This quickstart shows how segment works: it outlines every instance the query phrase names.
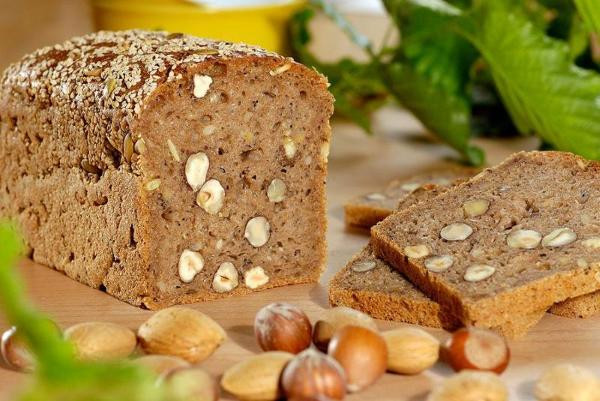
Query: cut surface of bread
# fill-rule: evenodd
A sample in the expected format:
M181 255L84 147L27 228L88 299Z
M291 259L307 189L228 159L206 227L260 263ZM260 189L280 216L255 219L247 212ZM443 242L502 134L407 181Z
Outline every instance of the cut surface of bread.
M352 198L344 207L346 225L369 228L391 214L399 208L407 207L419 200L414 195L415 190L427 185L433 185L444 188L451 186L457 180L468 178L476 174L477 170L471 168L454 166L438 170L432 170L404 178L394 180L387 185L385 189L380 192L373 192Z
M330 282L329 291L329 298L331 306L345 306L360 310L378 319L390 320L451 330L461 327L463 323L437 303L426 296L401 274L373 254L371 246L367 245L361 252L354 256L344 268L338 272ZM494 330L509 338L518 338L526 334L544 315L546 311L542 310L526 315L514 315L508 321L496 326Z
M498 166L486 170L470 180L435 198L435 203L421 204L396 213L372 228L372 243L375 254L406 275L423 292L441 304L464 323L493 328L515 315L523 315L548 308L555 303L597 291L600 287L600 196L598 181L600 164L564 152L522 152L513 155Z
M34 260L56 269L81 282L133 304L153 308L212 299L283 285L316 281L325 265L325 184L330 133L329 120L333 107L325 78L313 70L284 57L251 46L201 39L186 35L143 31L94 33L36 51L9 67L2 77L0 91L0 215L19 221Z

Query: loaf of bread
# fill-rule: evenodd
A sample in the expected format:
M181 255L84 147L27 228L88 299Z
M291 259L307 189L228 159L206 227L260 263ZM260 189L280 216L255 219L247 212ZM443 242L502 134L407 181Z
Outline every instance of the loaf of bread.
M369 228L399 209L405 208L419 201L420 195L415 196L414 191L430 184L443 188L451 186L455 181L469 178L477 173L477 170L471 168L454 166L442 169L436 169L391 181L382 192L373 192L358 196L347 202L344 207L346 225Z
M287 58L247 45L206 40L180 34L139 31L95 33L36 51L7 69L0 80L0 215L11 217L20 223L33 259L54 268L79 281L128 302L154 309L177 303L201 301L283 285L317 281L325 262L325 184L330 133L329 119L333 108L325 77Z
M390 320L452 330L462 326L462 322L438 303L433 301L418 289L399 272L374 255L369 244L358 254L341 270L334 277L330 282L329 291L329 301L332 306L347 306L364 312L378 319ZM518 338L524 336L545 314L545 309L524 315L517 314L512 316L506 322L496 325L493 329L508 338Z
M407 210L396 213L372 228L372 241L374 253L404 273L419 289L442 305L465 324L493 327L516 315L523 315L550 307L555 303L597 291L600 287L600 238L597 223L600 219L600 187L598 183L600 163L587 161L571 154L558 152L523 152L514 155L498 166L483 172L467 182L435 198L435 202L421 203Z

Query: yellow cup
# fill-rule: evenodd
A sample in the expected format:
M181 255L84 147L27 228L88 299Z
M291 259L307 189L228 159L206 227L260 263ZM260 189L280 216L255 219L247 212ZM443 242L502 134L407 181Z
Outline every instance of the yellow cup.
M199 5L181 0L92 0L95 24L98 30L114 30L139 29L162 30L173 32L181 32L197 36L251 44L284 54L289 53L287 43L287 24L291 16L305 4L305 0L294 0L281 4L222 9Z

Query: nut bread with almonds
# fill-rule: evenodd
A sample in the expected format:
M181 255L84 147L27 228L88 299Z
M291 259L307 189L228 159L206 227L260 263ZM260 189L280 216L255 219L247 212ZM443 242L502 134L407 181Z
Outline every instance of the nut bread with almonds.
M373 254L371 246L369 245L353 257L343 269L338 272L330 282L329 291L329 301L332 306L346 306L362 311L378 319L390 320L450 330L456 329L462 326L461 322L442 306L425 295L400 273ZM508 338L518 338L524 336L545 315L545 309L525 315L515 315L505 322L496 325L493 329Z
M38 50L7 68L0 81L0 216L13 218L20 224L34 260L54 268L79 281L133 304L155 309L169 305L213 299L283 285L317 281L325 262L325 185L330 134L329 119L334 108L326 79L315 71L284 57L252 46L207 40L185 35L143 31L98 32Z
M600 165L565 152L522 152L513 155L496 167L486 170L470 180L440 195L433 204L421 204L394 214L371 229L374 253L402 272L421 290L446 308L463 323L492 328L513 315L532 313L564 300L599 291L600 285L600 229L595 223L600 220L600 187L597 183Z
M416 196L415 191L422 191L424 186L432 185L442 188L450 187L458 180L464 180L476 174L478 170L472 168L452 166L442 169L434 169L407 177L391 181L382 192L373 192L356 197L347 202L344 207L346 225L369 228L393 213L400 208L405 208L419 201L420 196Z

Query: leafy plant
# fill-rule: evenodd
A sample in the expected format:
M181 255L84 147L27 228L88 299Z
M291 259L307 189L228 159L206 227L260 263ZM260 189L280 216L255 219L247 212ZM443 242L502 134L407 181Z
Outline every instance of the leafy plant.
M589 31L598 33L600 26L600 10L593 0L534 0L524 2L517 0L452 0L384 0L385 7L401 36L400 42L377 54L373 53L373 46L353 30L346 21L328 6L327 12L355 40L359 38L360 44L370 56L370 62L349 64L345 61L323 67L307 49L308 40L296 41L294 47L303 62L313 65L325 74L333 72L332 92L343 99L353 98L363 126L367 126L368 113L380 104L363 109L358 101L368 95L368 91L358 91L345 80L352 80L355 75L344 71L367 71L370 82L377 82L378 93L385 93L408 109L431 131L461 153L466 161L472 164L481 164L484 160L483 151L469 144L470 139L479 132L494 134L516 130L525 135L535 134L551 147L580 154L589 158L600 159L600 77L592 56ZM307 17L294 20L295 29L306 31ZM313 0L313 6L320 8L326 7L321 0ZM342 114L352 114L354 110L346 108Z
M76 360L71 345L60 337L53 323L31 305L24 295L24 288L16 272L14 267L21 255L23 247L15 226L5 222L0 222L0 302L8 320L18 327L19 333L23 336L37 360L34 383L19 397L23 401L120 401L124 400L135 401L166 401L175 400L166 386L157 386L155 378L151 373L142 368L126 362L102 363L89 363Z

